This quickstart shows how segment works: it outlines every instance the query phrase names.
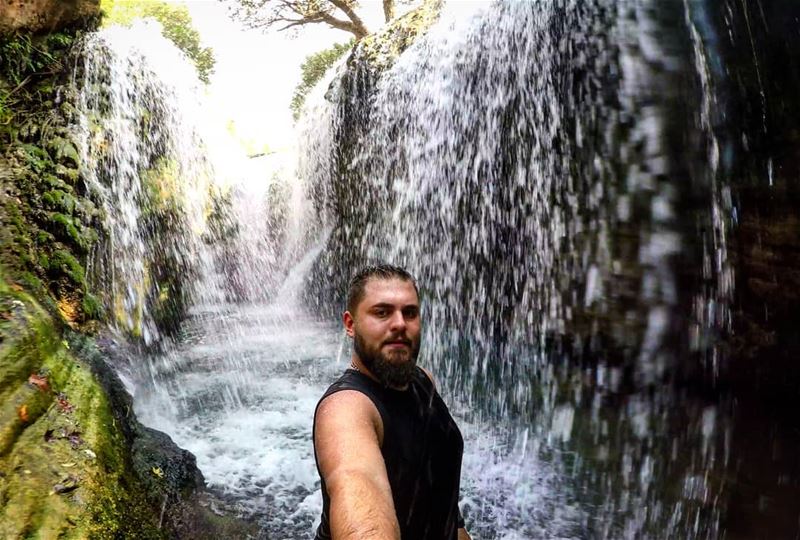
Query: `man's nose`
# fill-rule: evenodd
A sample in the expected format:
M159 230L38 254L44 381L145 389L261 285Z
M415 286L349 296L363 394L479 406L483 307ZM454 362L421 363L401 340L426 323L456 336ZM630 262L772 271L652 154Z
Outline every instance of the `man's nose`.
M390 319L390 329L395 330L404 329L406 326L406 321L404 316L401 310L396 310L392 315Z

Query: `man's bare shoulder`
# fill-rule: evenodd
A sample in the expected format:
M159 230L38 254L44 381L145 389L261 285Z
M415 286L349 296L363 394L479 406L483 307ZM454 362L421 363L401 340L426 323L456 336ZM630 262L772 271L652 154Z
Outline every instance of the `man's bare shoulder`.
M370 398L362 392L355 390L340 390L325 397L320 403L317 409L317 416L323 415L328 416L341 414L347 417L356 418L363 414L371 414L371 410L378 411Z
M326 434L326 438L346 435L354 430L363 430L369 428L376 434L379 442L383 440L383 428L379 413L375 405L369 397L363 393L356 390L340 390L328 396L321 401L317 409L315 420L315 427L318 437L320 433Z

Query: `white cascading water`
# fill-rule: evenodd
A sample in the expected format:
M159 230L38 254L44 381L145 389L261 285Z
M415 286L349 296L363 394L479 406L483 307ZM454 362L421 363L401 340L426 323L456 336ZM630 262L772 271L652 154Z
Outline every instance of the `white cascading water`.
M715 261L704 275L721 286L693 300L706 311L696 318L697 336L715 330L717 307L730 298L731 270L725 259L725 181L703 160L697 170L685 165L693 156L673 153L689 131L714 144L709 128L676 121L675 108L686 105L679 85L686 70L701 69L689 29L674 24L690 18L688 5L603 0L544 3L515 2L475 3L476 13L457 13L463 4L450 2L443 19L404 53L368 94L364 91L366 72L344 77L331 91L337 112L318 119L338 139L332 156L325 157L318 193L329 193L337 223L315 282L328 277L340 288L350 261L388 260L409 268L422 282L426 325L423 361L432 367L461 418L500 426L491 454L476 452L485 463L491 456L511 469L514 450L533 440L540 448L521 461L530 469L476 486L481 470L465 470L465 492L479 488L484 507L467 507L471 524L481 537L582 535L582 523L603 537L651 535L660 530L679 535L715 535L721 507L708 502L721 487L702 478L721 464L726 427L715 407L685 399L686 429L670 436L676 397L668 391L648 392L677 371L676 343L686 301L679 260L689 251L693 232L679 214L689 183L711 193L708 209L715 242L702 253ZM563 474L575 478L557 488L539 491L524 488ZM571 355L598 355L583 370L562 359ZM685 487L670 494L663 489L668 476L679 476ZM686 442L686 462L674 456L677 439ZM548 475L535 461L549 455L553 472ZM700 78L699 93L708 101L712 91ZM623 394L625 407L607 407Z
M130 28L112 27L93 34L87 39L83 61L75 78L79 89L78 108L80 123L77 127L83 168L82 174L104 214L106 257L97 257L98 267L92 271L119 330L141 338L146 345L158 341L160 333L151 311L151 298L173 291L158 290L157 276L152 275L154 258L168 259L185 268L201 272L205 262L194 260L203 253L199 236L204 230L211 188L216 176L203 135L206 130L200 97L200 85L194 68L172 44L162 36L160 26L152 21L143 21ZM155 229L151 220L159 205L174 205L177 210L169 219L173 234L168 236Z
M734 215L730 189L720 179L721 144L714 131L715 115L721 115L713 87L711 69L707 53L695 19L701 19L704 15L701 4L684 0L686 23L690 30L696 71L703 87L701 118L702 127L708 134L707 156L709 165L708 181L712 189L711 219L713 228L709 238L705 238L703 269L703 276L713 284L709 293L697 297L695 301L695 318L701 326L708 328L718 327L728 332L731 328L731 301L733 297L734 279L731 260L727 250L729 232L736 219L730 220L728 216ZM716 351L711 351L711 368L716 374L719 369ZM692 338L699 341L702 331L698 329ZM699 348L699 343L692 344Z
M190 288L194 304L175 341L164 340L161 352L132 360L130 380L138 417L194 453L208 484L238 510L259 520L267 538L310 538L322 505L311 445L311 419L318 397L345 366L350 353L338 322L309 312L303 292L318 260L336 250L337 227L359 239L351 248L364 256L403 263L424 283L426 324L422 363L433 367L465 437L462 508L474 538L499 539L642 536L668 521L669 531L702 537L714 524L689 531L684 524L696 518L690 505L713 459L714 409L705 410L686 437L704 437L703 449L680 474L687 505L663 502L659 484L668 475L654 449L664 439L658 423L672 404L668 396L633 394L612 418L600 407L605 394L617 391L624 370L613 363L565 375L541 352L546 335L562 333L588 310L600 320L617 307L608 299L629 279L636 305L608 323L611 334L634 337L635 380L643 386L658 381L667 369L668 316L677 301L672 258L682 245L675 219L675 190L665 175L664 138L670 110L652 103L653 88L644 89L640 79L659 80L647 55L671 57L651 40L653 2L602 1L549 6L528 3L448 4L439 22L384 74L370 103L371 119L347 170L369 181L371 202L352 191L349 205L372 204L363 229L337 222L338 140L345 121L338 106L351 89L329 79L318 85L298 131L297 167L276 156L238 166L224 212L225 235L211 246L204 243L210 183L221 171L194 122L202 115L187 72L192 68L151 28L103 31L89 40L81 106L89 180L105 208L111 254L104 287L128 332L141 325L146 342L159 334L147 317L143 291L152 285L144 265L152 242L143 241L140 173L165 156L175 168L185 219L178 228L177 257L201 261ZM628 169L621 179L599 158L580 170L571 169L570 155L583 155L595 129L611 140L621 124L629 135L609 147ZM636 276L622 276L613 229L628 227L634 249L628 260ZM608 468L593 472L574 448L587 443ZM565 90L561 75L581 72L569 81L586 93L582 102ZM607 74L616 84L612 100L596 88ZM562 17L574 23L572 39L554 31ZM153 112L159 123L148 135L136 127ZM576 44L587 47L586 55L562 56ZM592 490L570 480L591 475ZM602 52L614 42L618 57ZM168 74L156 67L170 57Z

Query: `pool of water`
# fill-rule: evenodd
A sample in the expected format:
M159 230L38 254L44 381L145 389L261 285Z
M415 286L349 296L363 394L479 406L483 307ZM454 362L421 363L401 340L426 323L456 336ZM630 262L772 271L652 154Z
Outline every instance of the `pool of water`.
M241 514L258 522L267 538L295 539L312 537L322 508L319 481L314 462L311 432L314 407L327 386L346 368L350 353L346 339L337 324L319 322L298 311L277 305L222 305L200 307L185 324L181 340L169 351L149 359L150 370L135 385L135 408L143 423L168 433L177 444L193 452L210 488L227 500ZM481 421L453 396L445 396L465 436L461 508L474 537L492 539L581 537L580 526L581 511L569 503L570 495L551 462L541 459L540 443L525 426Z

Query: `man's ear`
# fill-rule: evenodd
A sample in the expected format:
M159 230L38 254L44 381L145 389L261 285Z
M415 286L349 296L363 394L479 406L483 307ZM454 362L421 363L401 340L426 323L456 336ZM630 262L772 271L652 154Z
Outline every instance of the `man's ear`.
M354 319L352 315L349 311L345 311L343 315L343 323L345 330L346 334L350 337L354 337Z

